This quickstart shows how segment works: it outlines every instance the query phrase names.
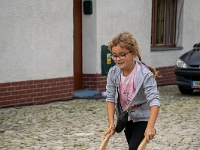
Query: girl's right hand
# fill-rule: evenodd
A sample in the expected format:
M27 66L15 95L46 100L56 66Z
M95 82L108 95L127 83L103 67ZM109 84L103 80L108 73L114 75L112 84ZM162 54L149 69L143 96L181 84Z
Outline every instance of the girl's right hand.
M109 127L111 126L107 127L107 128L104 135L106 136L108 134L112 135L111 136L115 134L115 127Z

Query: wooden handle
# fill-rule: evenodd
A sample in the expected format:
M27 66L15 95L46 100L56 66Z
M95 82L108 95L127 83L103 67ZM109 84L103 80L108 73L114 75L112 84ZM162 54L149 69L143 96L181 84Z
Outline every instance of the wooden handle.
M147 143L148 143L145 137L144 138L138 147L138 149L136 150L145 150Z
M110 134L107 134L104 138L99 147L98 150L106 150L107 145L110 138L111 137ZM138 149L136 150L145 150L147 143L148 143L145 137L144 138L138 147Z
M107 134L104 138L99 147L98 150L106 150L107 145L110 138L111 137L110 134Z

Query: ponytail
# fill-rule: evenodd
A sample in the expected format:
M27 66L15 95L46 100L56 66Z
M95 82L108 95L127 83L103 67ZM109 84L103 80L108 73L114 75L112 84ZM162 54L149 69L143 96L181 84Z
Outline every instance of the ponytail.
M148 67L148 68L153 74L155 79L158 75L158 71L156 71L156 69L152 67L147 65L143 62L139 53L137 53L137 58L138 56L139 61L147 67Z

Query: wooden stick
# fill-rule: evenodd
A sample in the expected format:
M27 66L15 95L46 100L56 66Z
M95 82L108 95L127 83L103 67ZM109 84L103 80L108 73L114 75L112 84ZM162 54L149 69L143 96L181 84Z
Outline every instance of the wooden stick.
M111 137L110 134L107 134L104 138L99 147L98 150L106 150L107 145L110 138ZM145 150L146 147L148 143L145 137L144 138L141 142L140 145L139 145L137 150Z
M110 134L107 134L104 138L99 147L98 150L106 150L107 145L110 138L111 137Z
M147 143L148 143L145 137L144 138L138 147L138 149L136 150L145 150Z

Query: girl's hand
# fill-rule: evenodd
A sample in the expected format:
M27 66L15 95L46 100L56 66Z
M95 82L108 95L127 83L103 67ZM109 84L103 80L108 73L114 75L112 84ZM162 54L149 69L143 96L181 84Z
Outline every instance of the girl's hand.
M109 127L111 126L107 127L107 128L104 135L106 136L108 134L112 135L111 136L115 134L115 127Z
M146 138L146 139L148 142L153 139L156 134L156 130L155 129L151 127L147 127L145 131L145 134L144 134Z

